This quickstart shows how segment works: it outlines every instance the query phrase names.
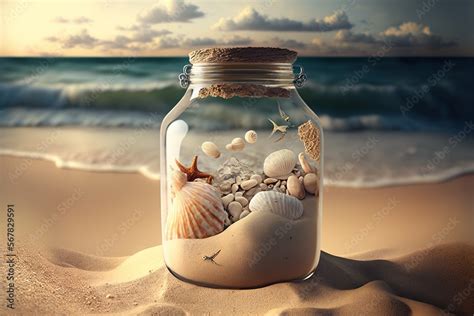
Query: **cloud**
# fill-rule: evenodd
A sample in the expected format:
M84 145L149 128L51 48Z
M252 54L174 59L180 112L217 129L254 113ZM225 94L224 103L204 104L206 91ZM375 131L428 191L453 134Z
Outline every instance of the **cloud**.
M153 24L173 22L189 22L193 19L198 18L204 16L203 12L199 10L199 7L193 4L187 3L182 0L160 0L151 10L144 14L139 16L138 19L141 23L149 24Z
M62 17L56 17L53 21L57 23L69 23L69 20Z
M169 48L184 47L190 49L199 47L214 46L240 46L249 45L253 43L252 39L248 37L243 37L237 36L227 39L216 39L208 37L189 38L183 37L166 36L158 39L158 48Z
M117 49L129 49L129 44L131 44L132 40L128 37L120 35L115 37L115 39L102 41L100 43L103 47L103 48L112 50Z
M53 21L56 23L67 24L71 23L72 24L80 24L91 23L93 20L83 16L80 16L80 17L69 19L62 17L56 17Z
M391 43L395 46L402 47L415 47L420 46L434 48L451 47L457 44L453 41L446 41L440 35L432 34L430 28L414 22L407 22L395 27L390 27L380 34L383 39Z
M201 38L197 37L199 38L189 38L182 41L180 46L194 47L203 46L212 46L217 44L217 41L214 39L207 37Z
M59 40L64 48L72 48L77 47L88 48L92 48L97 45L100 41L96 38L90 35L86 29L83 29L80 33L73 35L71 35L63 39Z
M250 45L254 42L253 41L250 37L248 37L235 36L231 38L225 41L224 40L224 45L233 46L239 46Z
M115 28L120 31L137 31L143 28L144 27L149 27L149 25L141 25L135 24L129 27L125 26L120 26L120 25Z
M130 49L134 50L138 47L144 47L141 45L146 44L154 45L156 37L162 37L171 34L171 32L167 30L159 30L159 31L147 28L136 32L130 36L118 35L112 40L105 40L100 42L99 45L101 45L106 49ZM170 46L169 42L166 46ZM161 38L157 41L160 42Z
M432 33L428 26L423 25L412 22L407 22L396 26L390 27L379 33L359 33L348 30L339 30L332 39L319 37L314 38L308 48L311 54L321 55L342 56L383 56L436 55L443 52L443 48L449 47L457 45L455 42L447 40L438 35Z
M157 44L157 48L161 48L163 49L180 47L180 39L175 37L165 36L166 37L159 38Z
M279 47L293 48L296 49L302 49L307 47L308 46L304 43L303 42L292 39L282 39L278 37L275 37L271 39L270 44Z
M50 42L59 42L60 40L58 37L54 36L51 36L47 37L44 39Z
M372 35L368 33L355 33L349 30L341 30L336 33L335 38L336 40L340 42L353 43L357 43L374 44L379 42L379 40L377 39Z
M362 33L354 33L349 30L341 30L336 33L335 40L340 43L345 43L367 45L375 44L380 45L384 44L394 48L426 48L437 49L445 47L455 46L457 44L452 41L446 41L441 36L431 33L430 27L412 22L407 22L394 27L390 27L378 34Z
M214 29L224 31L252 30L255 31L285 31L308 32L326 32L344 29L350 29L354 26L349 21L348 17L344 11L338 11L333 14L322 19L314 19L306 22L302 22L285 18L271 18L260 13L251 7L247 7L233 18L221 18L213 27Z
M385 31L381 33L386 36L393 36L400 37L408 35L413 35L417 36L422 34L427 35L431 35L431 32L428 26L424 26L420 24L418 24L414 22L407 22L395 27L391 27L385 30Z
M82 16L80 17L79 17L75 19L73 19L73 22L77 24L91 23L92 21L92 20L86 17Z
M122 49L128 49L133 50L139 47L144 47L149 44L154 45L157 38L164 37L172 33L166 29L160 30L155 30L146 26L131 32L129 36L123 35L118 35L111 39L101 40L91 36L85 28L79 33L62 37L52 36L45 38L48 42L55 42L61 44L63 48L70 48L79 47L91 49L97 47L102 46L102 48L111 50ZM170 46L169 42L166 46Z
M153 41L155 38L161 36L171 34L171 32L167 30L156 30L148 28L142 28L142 29L135 31L135 32L132 37L132 41L144 43Z

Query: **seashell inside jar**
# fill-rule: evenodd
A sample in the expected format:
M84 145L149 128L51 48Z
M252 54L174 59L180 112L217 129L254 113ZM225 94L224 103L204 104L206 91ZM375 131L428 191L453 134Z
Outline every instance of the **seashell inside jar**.
M229 288L254 288L274 283L305 279L313 274L319 262L320 250L323 162L323 136L319 119L302 100L296 88L304 83L305 75L301 69L295 69L292 65L296 58L296 53L286 48L219 48L198 50L190 53L190 64L179 77L181 85L187 89L183 99L164 119L161 128L161 183L162 239L165 262L170 272L182 280L205 286Z

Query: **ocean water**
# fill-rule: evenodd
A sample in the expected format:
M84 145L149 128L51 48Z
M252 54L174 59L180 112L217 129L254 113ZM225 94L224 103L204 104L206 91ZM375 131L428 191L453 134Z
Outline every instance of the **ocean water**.
M359 187L442 181L474 170L474 99L473 86L474 58L300 58L297 63L304 67L310 81L299 91L310 107L320 116L325 132L325 179L329 184ZM178 85L177 76L188 61L184 58L0 58L0 154L39 158L53 160L60 167L129 172L140 172L152 178L159 177L157 137L161 120L185 92ZM127 153L116 154L120 150Z

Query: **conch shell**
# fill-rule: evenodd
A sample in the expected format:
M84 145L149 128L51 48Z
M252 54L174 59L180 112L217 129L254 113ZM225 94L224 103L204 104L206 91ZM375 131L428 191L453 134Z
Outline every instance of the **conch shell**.
M203 182L187 182L186 174L179 171L174 171L172 177L172 190L174 197L167 217L166 236L168 240L180 238L191 239L204 238L218 234L224 230L224 223L226 215L220 195L213 186Z

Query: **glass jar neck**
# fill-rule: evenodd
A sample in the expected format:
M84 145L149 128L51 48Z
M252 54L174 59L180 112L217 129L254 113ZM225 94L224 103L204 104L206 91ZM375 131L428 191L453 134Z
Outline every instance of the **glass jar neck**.
M275 87L285 87L292 86L298 83L298 77L305 74L300 66L300 73L295 75L293 65L289 63L199 63L201 64L185 65L183 72L179 77L181 86L186 87L190 85L207 85L228 83L249 84L254 84Z

